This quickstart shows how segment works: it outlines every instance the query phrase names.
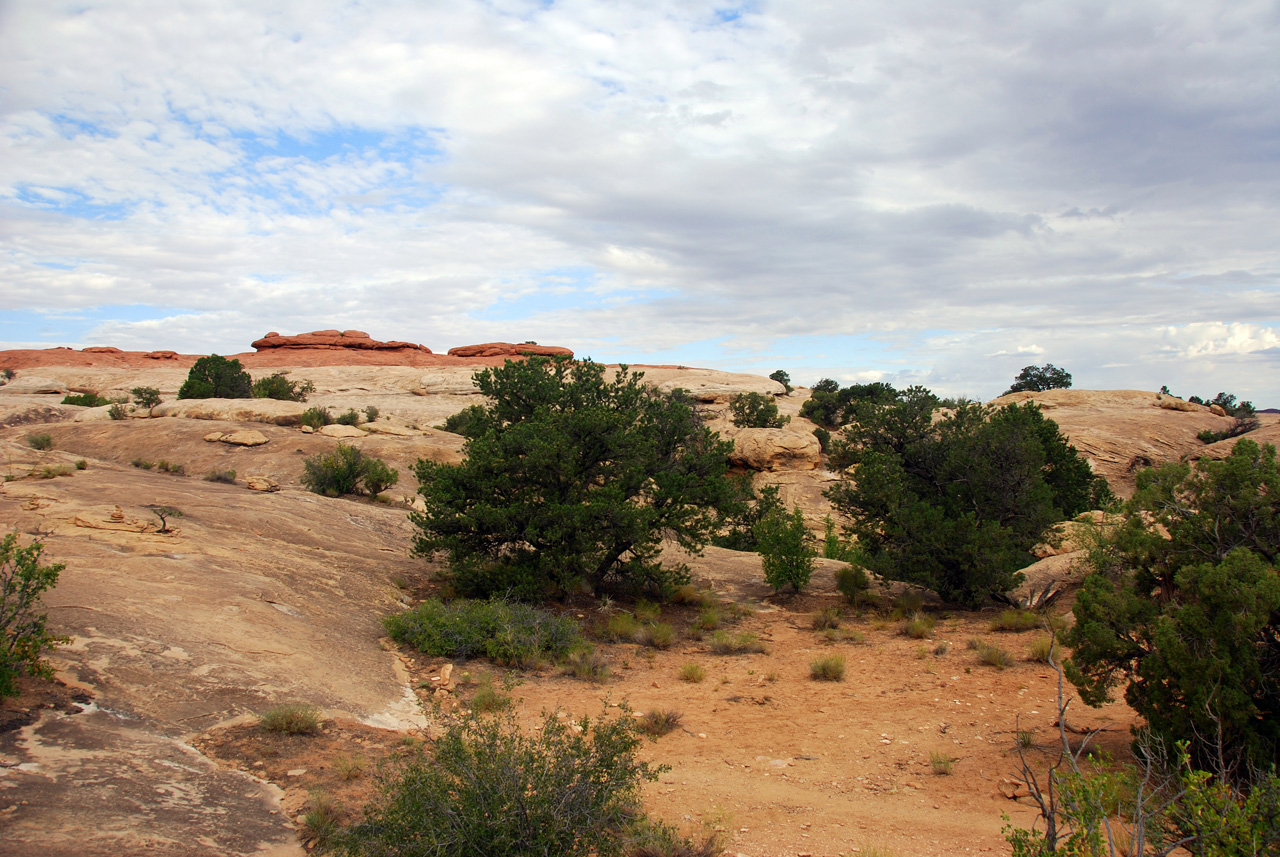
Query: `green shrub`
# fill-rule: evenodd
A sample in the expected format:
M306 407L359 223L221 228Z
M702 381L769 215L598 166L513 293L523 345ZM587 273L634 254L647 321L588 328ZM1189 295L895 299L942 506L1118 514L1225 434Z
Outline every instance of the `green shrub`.
M235 484L236 480L236 471L231 469L221 471L217 470L210 471L203 477L204 481L228 484Z
M320 788L310 790L308 808L302 819L303 837L306 841L307 845L323 851L332 843L341 829L341 815L337 803L333 797Z
M262 377L252 383L251 394L253 398L264 398L285 401L305 402L309 394L315 391L315 385L309 380L301 382L290 380L285 372L278 372L268 376Z
M156 464L156 469L162 472L172 475L185 476L185 466L180 463L171 463L163 459Z
M355 427L359 425L360 421L360 415L353 407L344 413L336 417L334 421L338 424Z
M822 554L824 558L840 560L851 562L854 555L853 548L842 540L836 530L835 520L828 514L824 519L824 530Z
M73 465L67 464L60 464L56 465L46 465L36 472L37 478L46 479L50 479L73 474L76 469Z
M148 505L147 507L160 521L159 533L167 533L171 532L168 523L169 518L179 518L184 517L184 513L178 508L166 505Z
M788 373L783 370L779 369L770 374L768 377L784 386L786 393L790 393L793 389L790 383L790 377Z
M902 623L902 633L914 639L924 639L930 637L936 624L936 619L933 615L916 612Z
M1046 635L1039 637L1033 641L1028 650L1028 659L1034 662L1046 664L1051 663L1051 655L1053 648L1053 642L1052 637Z
M750 392L735 395L730 399L729 408L733 425L740 428L781 428L790 421L790 417L780 417L777 405L773 398L759 393Z
M311 735L319 731L320 719L320 710L311 705L296 703L283 703L275 706L259 716L259 728L267 732L289 735Z
M693 623L693 627L698 630L705 631L713 631L718 629L725 621L722 611L717 607L713 606L709 606L700 611Z
M634 614L638 620L646 622L652 622L658 620L661 616L661 607L657 604L651 601L644 599L640 599L636 604L634 610Z
M815 630L821 631L822 630L839 628L842 616L839 608L830 606L822 609L813 616L811 622L811 627Z
M633 640L641 625L634 616L628 613L616 613L609 616L602 631L602 635L605 639L617 642Z
M368 405L363 410L367 422L373 422L377 420L380 414L379 410L376 406Z
M481 601L458 599L446 605L437 599L429 599L411 610L384 618L384 624L391 638L435 657L458 658L487 657L499 664L530 667L545 658L558 659L584 644L577 626L572 620L533 606L500 600Z
M645 645L664 650L670 647L675 641L676 635L672 625L665 623L653 623L642 627L641 632L642 636L636 641Z
M991 623L991 631L1021 632L1038 628L1043 626L1044 621L1035 611L1010 608L1001 612Z
M108 410L109 417L113 420L125 420L128 416L128 409L123 405L119 403L114 403Z
M450 416L440 428L451 433L458 434L468 438L481 436L491 423L488 411L481 405L472 405L457 413Z
M487 713L509 709L514 704L514 700L508 692L509 688L504 684L503 689L495 686L492 675L486 674L481 678L470 703L471 710L478 713Z
M733 634L726 631L717 631L712 635L711 646L712 653L724 655L732 655L765 652L765 647L754 633L746 632L740 632Z
M348 829L338 846L349 855L483 855L487 857L525 857L529 855L562 855L566 857L622 857L629 829L640 817L640 786L663 771L635 759L640 740L633 717L582 719L571 727L553 714L545 714L540 728L527 732L512 712L493 717L465 716L435 742L431 755L413 754L400 759L380 781L378 797L366 808L364 821Z
M777 511L762 519L756 526L765 579L777 592L789 584L796 593L802 591L811 578L813 567L812 536L805 525L802 511L797 507L788 514Z
M1054 389L1069 389L1072 385L1072 374L1051 364L1046 364L1042 366L1028 366L1023 368L1011 386L1003 395L1023 391L1039 392Z
M687 663L682 665L678 672L678 678L682 681L693 683L701 683L705 678L705 671L700 665L693 663Z
M592 647L571 652L566 661L566 672L576 678L597 683L602 683L608 680L611 674L607 659Z
M41 433L37 434L28 434L26 437L27 444L33 449L41 451L46 451L52 449L53 445L53 440L51 435L47 433Z
M250 398L252 394L252 379L248 372L243 369L238 359L229 359L214 354L198 359L189 372L188 377L181 386L177 394L177 399L238 398Z
M385 464L381 459L365 455L356 447L340 443L333 452L308 457L303 463L304 470L301 481L312 492L333 497L364 492L374 496L398 481L398 473Z
M151 470L155 468L156 464L152 461L138 457L131 460L131 465L136 468L147 470Z
M132 388L131 393L134 398L134 402L138 405L149 410L155 407L161 403L160 391L156 387L141 386Z
M327 408L320 406L307 408L299 418L299 424L305 426L315 429L321 428L332 423L333 419Z
M764 485L756 495L751 476L747 474L729 479L733 494L731 500L722 509L717 533L711 539L712 544L723 548L740 551L756 551L760 548L756 527L759 522L782 508L778 485Z
M831 655L814 660L810 665L810 674L812 679L822 681L843 681L845 673L845 660L843 656L837 655Z
M84 459L79 459L75 461L74 466L76 470L86 470L88 465L87 461Z
M932 750L929 755L929 759L932 770L937 775L949 775L952 773L955 760L951 755Z
M835 581L837 589L852 606L857 607L869 600L869 593L871 582L869 577L864 569L858 566L844 566L835 572Z
M100 396L95 393L90 392L81 394L71 394L64 397L61 404L87 407L99 407L111 404L110 400Z
M1007 651L995 645L979 639L969 640L968 648L976 652L979 662L983 664L995 667L1001 670L1014 665L1014 659Z
M40 565L43 543L35 541L26 547L20 547L16 534L10 532L0 540L0 699L18 694L17 679L22 674L52 678L53 670L42 658L43 653L68 640L47 631L47 616L40 611L42 593L56 585L58 577L65 564Z

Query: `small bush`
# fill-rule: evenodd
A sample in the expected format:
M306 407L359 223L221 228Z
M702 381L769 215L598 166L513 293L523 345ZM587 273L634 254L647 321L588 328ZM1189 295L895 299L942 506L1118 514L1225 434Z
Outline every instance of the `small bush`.
M505 688L501 689L495 686L492 675L487 674L480 679L477 689L470 702L471 710L480 713L487 713L505 710L511 707L514 701Z
M902 623L902 633L914 639L925 639L931 635L936 624L936 619L933 615L916 612Z
M348 782L359 778L364 774L367 763L364 758L343 754L334 758L332 767L341 780Z
M482 656L501 664L526 667L534 665L544 658L559 659L583 644L577 625L572 620L533 606L499 600L481 601L458 599L446 605L437 599L431 599L408 611L385 618L384 623L389 635L398 642L411 645L432 656L463 659Z
M237 475L234 469L226 470L214 470L210 471L203 477L204 481L228 484L235 484Z
M185 476L185 466L180 463L171 463L163 459L156 464L156 469L162 472L172 475Z
M75 469L82 471L87 469L88 464L85 459L77 459L74 464Z
M616 613L608 617L602 635L605 639L616 642L633 640L640 627L640 625L634 616L628 613Z
M604 683L611 675L611 670L605 657L592 648L588 648L573 652L568 656L566 672L576 678L597 683Z
M301 382L288 380L287 373L279 372L259 379L252 384L251 391L252 398L264 398L285 401L305 402L309 394L315 391L315 385L309 380Z
M340 443L333 452L310 457L304 460L302 482L312 492L329 496L340 496L364 492L374 495L398 481L398 473L387 466L381 459L365 455L356 447Z
M60 464L56 465L48 465L41 468L36 474L40 479L50 479L73 474L76 469L73 465L65 464Z
M810 665L810 674L812 679L822 681L843 681L845 673L845 659L839 655L830 655L813 661Z
M571 726L548 712L538 729L525 730L513 712L493 718L464 717L435 742L431 755L415 754L402 758L381 781L378 796L366 810L364 822L350 827L341 844L352 854L406 854L409 842L415 855L439 855L464 853L494 857L514 857L532 854L611 857L622 853L627 831L640 819L640 785L655 779L660 770L635 759L640 740L634 717L583 719Z
M710 606L701 610L698 616L694 621L693 625L696 629L704 631L713 631L718 629L725 621L724 617L720 609L714 606Z
M701 683L705 678L705 670L697 664L693 663L685 663L679 670L677 675L680 680L691 683Z
M43 653L68 640L46 630L47 616L40 611L42 593L55 586L65 564L40 565L43 544L37 540L26 547L20 547L16 535L10 532L0 540L0 698L18 694L16 679L22 674L52 678L53 670L42 658Z
M944 753L934 751L929 754L930 765L935 775L950 775L953 770L954 758Z
M327 846L331 844L341 829L341 814L334 798L320 788L311 790L308 808L302 819L302 833L307 845L323 851Z
M940 657L946 655L948 652L950 647L950 643L945 641L941 641L934 648L933 653L935 657Z
M1048 636L1042 636L1033 641L1029 647L1028 656L1029 660L1039 663L1050 664L1053 643L1052 638Z
M735 395L730 399L729 408L733 425L740 428L781 428L790 422L790 417L780 417L776 402L772 398L759 393L750 392Z
M643 734L655 738L664 736L680 726L682 719L682 714L678 711L670 709L650 711L637 719L637 728Z
M1021 632L1034 629L1043 626L1043 621L1039 615L1033 611L1010 608L1001 612L991 623L991 631Z
M924 603L924 598L922 593L917 590L909 589L904 592L894 599L893 608L900 616L908 616L912 614L918 613L922 610Z
M318 732L320 723L319 709L310 705L298 703L285 703L273 707L259 716L259 728L267 732L289 735L310 735Z
M307 408L299 418L299 424L303 426L307 426L314 429L319 429L334 422L332 416L327 408L320 406Z
M136 468L147 470L155 469L156 463L139 457L131 460L131 465Z
M470 438L477 437L485 431L490 424L488 411L484 407L477 405L472 405L462 411L452 415L446 419L445 423L438 427L442 430Z
M184 517L184 513L179 509L171 506L163 505L150 505L146 507L160 520L160 533L167 533L171 532L168 523L168 519Z
M715 596L711 591L699 588L691 584L686 584L677 587L670 600L674 604L683 604L704 609L713 607L715 603Z
M149 410L160 404L162 400L158 389L154 387L141 386L134 388L130 391L137 405Z
M5 368L0 371L0 385L4 384L11 380L17 374L12 368Z
M108 410L108 415L111 420L122 420L127 419L129 411L123 404L115 403Z
M335 418L337 424L355 427L359 425L360 421L360 414L353 408Z
M1019 730L1016 735L1016 743L1018 748L1024 750L1030 749L1034 744L1034 732L1027 730Z
M106 405L111 404L110 400L100 396L95 393L90 392L81 394L72 394L65 396L61 403L65 405L70 405L86 407L100 407Z
M635 605L634 614L638 620L646 622L652 622L658 620L661 616L661 607L655 603L642 599Z
M841 613L839 609L835 607L827 607L812 616L811 625L812 629L818 631L839 628L841 620Z
M177 399L238 398L250 398L252 394L252 378L237 359L229 359L213 354L196 361L177 393Z
M976 652L980 663L1002 669L1013 665L1014 661L1011 655L1003 649L980 639L970 641L969 648Z
M46 451L52 449L53 445L53 440L51 435L47 433L42 433L38 434L28 434L26 437L27 444L33 449L41 451Z
M675 629L668 623L654 623L649 625L641 627L636 638L636 642L658 649L667 649L675 642Z
M380 414L379 409L375 406L369 405L364 408L363 411L367 422L373 422L377 420Z
M723 655L733 655L764 652L765 648L756 635L749 632L741 632L734 634L724 631L717 631L712 635L711 648L713 653Z
M808 583L812 575L814 554L810 544L813 538L806 528L802 511L797 507L788 514L778 511L765 516L754 527L762 558L765 579L777 592L789 584L796 593L801 592Z
M852 560L854 552L848 544L841 540L836 530L835 520L828 514L824 519L823 558L841 560L848 562ZM867 579L864 571L863 580ZM868 588L863 585L863 589Z

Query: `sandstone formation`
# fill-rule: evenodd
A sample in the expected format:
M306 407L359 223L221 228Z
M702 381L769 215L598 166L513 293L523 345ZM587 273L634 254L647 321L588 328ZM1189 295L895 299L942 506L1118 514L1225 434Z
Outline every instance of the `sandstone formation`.
M495 342L472 345L461 346L449 349L448 354L455 357L518 357L527 355L548 356L562 356L573 357L573 352L569 349L556 346L541 346L534 343L515 344L502 342Z
M422 345L400 341L384 341L373 340L366 332L355 330L323 330L289 336L283 336L277 332L269 332L262 338L252 343L252 347L258 351L267 351L277 349L340 349L399 351L419 351L431 353L430 349Z
M821 448L818 439L812 434L786 429L751 428L741 430L734 438L734 448L729 460L734 464L758 471L798 470L802 471L816 469L820 463Z

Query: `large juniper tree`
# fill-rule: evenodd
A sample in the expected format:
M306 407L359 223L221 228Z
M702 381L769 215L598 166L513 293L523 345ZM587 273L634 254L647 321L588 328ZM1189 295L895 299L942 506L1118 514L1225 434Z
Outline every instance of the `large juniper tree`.
M413 549L420 555L444 554L460 591L480 595L500 593L532 598L566 594L585 585L595 589L614 580L641 587L662 589L681 579L682 569L663 569L657 560L661 540L669 538L695 551L705 545L718 522L716 511L733 494L725 476L729 446L701 424L687 396L664 395L641 383L642 374L622 368L615 374L596 362L532 356L475 374L475 383L490 401L471 421L463 464L447 465L420 459L415 468L425 509L410 516L418 530Z

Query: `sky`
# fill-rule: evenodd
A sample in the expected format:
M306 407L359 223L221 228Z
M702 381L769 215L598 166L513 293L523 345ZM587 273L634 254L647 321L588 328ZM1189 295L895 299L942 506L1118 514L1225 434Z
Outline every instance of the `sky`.
M1277 2L1180 0L731 2L456 0L218 0L0 0L0 348L108 345L129 349L240 353L261 335L339 328L423 344L436 351L483 341L539 341L607 362L677 364L765 374L783 368L795 383L884 381L984 399L1000 394L1024 366L1051 363L1072 372L1077 389L1170 389L1181 396L1229 391L1262 407L1280 406L1280 12Z

